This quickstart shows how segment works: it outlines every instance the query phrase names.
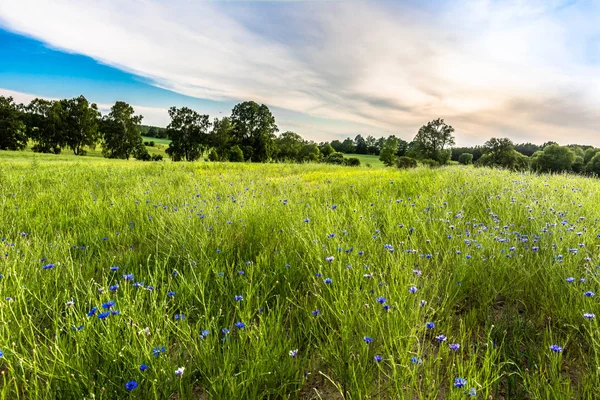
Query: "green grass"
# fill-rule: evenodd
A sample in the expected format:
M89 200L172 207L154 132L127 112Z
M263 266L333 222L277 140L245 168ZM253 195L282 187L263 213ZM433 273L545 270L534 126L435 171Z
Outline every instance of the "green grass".
M465 398L472 387L480 398L593 398L597 396L600 341L597 319L585 320L583 313L600 313L597 298L584 296L584 291L597 291L600 184L596 180L569 176L542 176L460 167L409 170L353 168L323 165L139 162L0 151L0 274L0 399L38 398L241 399L278 398ZM120 314L101 319L96 316L110 299ZM452 387L457 376L469 381L463 389ZM128 394L124 384L134 379L140 385ZM563 354L549 351L552 343L564 347ZM165 352L154 357L152 349L164 346ZM177 368L186 367L182 378L174 375ZM86 316L92 307L100 308L95 316ZM435 337L444 334L448 339L440 344ZM457 351L451 351L449 343L461 344ZM125 274L134 274L134 281L123 280ZM150 369L140 372L142 362Z
M348 158L352 157L357 158L361 161L361 166L367 166L367 164L369 164L374 168L378 169L385 168L385 165L379 160L379 156L375 155L350 154L346 154L344 155L347 159Z
M171 141L170 139L160 138L156 138L152 137L142 136L142 137L145 142L149 142L152 141L156 144L160 144L168 146L169 145Z

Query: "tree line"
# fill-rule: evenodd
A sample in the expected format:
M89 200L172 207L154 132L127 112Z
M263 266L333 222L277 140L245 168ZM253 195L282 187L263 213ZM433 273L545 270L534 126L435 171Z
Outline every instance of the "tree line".
M13 98L0 96L0 150L23 150L32 142L32 151L58 154L68 148L76 155L84 155L87 149L101 145L103 156L109 158L148 160L161 160L162 156L149 154L142 138L142 133L159 138L167 138L171 140L166 152L173 161L193 161L205 156L211 161L254 162L288 161L295 162L322 162L352 166L361 164L358 158L345 158L344 154L376 154L385 165L403 168L412 167L419 163L431 166L445 165L452 161L480 166L499 167L517 170L530 169L541 172L568 172L600 174L600 149L576 145L561 146L551 141L538 146L531 143L515 144L508 138L492 138L481 146L455 148L454 128L438 118L422 126L410 143L393 135L386 138L358 135L354 138L318 143L306 140L296 133L289 131L280 134L274 117L266 105L248 101L235 105L230 116L212 119L187 107L171 107L168 112L171 120L166 128L149 127L141 124L143 116L135 113L133 106L118 100L104 117L95 105L82 96L70 99L50 100L36 98L26 105L14 103Z
M102 147L102 153L105 157L128 159L132 157L141 160L161 159L161 156L150 156L140 134L140 126L143 116L135 114L133 107L123 101L117 101L106 116L101 116L96 103L91 103L83 96L70 99L50 100L36 98L27 105L15 103L12 97L0 97L0 150L24 150L31 140L33 152L60 154L64 149L69 149L76 155L86 155L86 148L94 148L100 143Z

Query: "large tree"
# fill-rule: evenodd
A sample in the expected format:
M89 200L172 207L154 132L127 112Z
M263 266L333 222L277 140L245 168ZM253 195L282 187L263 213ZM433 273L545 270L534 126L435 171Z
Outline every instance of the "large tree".
M541 172L566 172L571 171L576 159L576 155L570 148L557 145L548 145L541 151L536 152L532 157L531 162L532 169Z
M208 131L211 125L208 115L202 115L186 107L178 108L172 106L169 110L169 114L171 121L167 128L167 134L171 139L171 143L166 151L174 162L183 160L190 161L198 160L206 148L208 143Z
M63 120L65 117L63 107L61 101L50 101L43 99L35 98L25 109L25 118L28 136L35 142L32 149L35 152L60 154L62 147L66 146L66 138L64 133Z
M22 150L26 147L27 143L26 126L22 119L22 106L16 104L12 97L8 97L0 96L0 150Z
M255 162L264 162L269 160L273 154L275 134L278 130L274 117L266 105L257 103L252 101L248 101L238 104L232 109L231 120L233 126L232 135L234 142L240 146L244 154L245 159Z
M97 106L93 103L89 103L83 95L76 98L61 100L61 105L64 111L64 117L62 121L63 133L65 137L65 142L68 147L71 148L75 155L85 155L84 147L95 147L99 139L98 124L100 116Z
M294 132L288 131L283 133L275 140L276 148L276 157L280 160L298 160L302 158L300 154L302 150L305 143L304 139L299 135Z
M447 163L450 157L450 151L445 148L455 144L453 133L455 128L445 123L443 119L439 118L429 122L420 128L412 143L412 149L418 159L430 159L435 160L438 164L443 164Z
M367 154L368 152L368 146L366 141L363 137L363 136L359 134L355 137L354 142L355 150L356 154Z
M132 155L139 159L147 159L147 151L144 146L140 131L140 127L143 115L136 115L133 107L125 102L117 101L112 107L108 115L102 121L101 127L103 143L102 144L102 152L105 158L114 158L129 159Z
M395 162L396 158L396 154L398 150L399 144L399 139L394 136L389 136L385 141L382 149L380 153L379 159L387 166L393 166Z
M217 159L220 161L225 161L228 159L231 146L232 138L231 136L233 128L230 118L225 117L221 119L216 118L214 119L212 131L210 137L210 144L214 149L217 155Z

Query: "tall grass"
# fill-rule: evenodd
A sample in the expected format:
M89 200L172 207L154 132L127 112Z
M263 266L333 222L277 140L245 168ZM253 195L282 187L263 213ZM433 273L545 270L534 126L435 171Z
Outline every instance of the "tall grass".
M0 396L4 399L37 398L205 398L228 399L281 398L463 398L472 394L482 398L592 398L597 394L600 340L596 318L585 319L583 313L599 313L596 297L583 295L587 291L598 292L599 182L581 177L532 175L458 167L405 171L313 165L258 165L206 163L146 163L100 160L88 163L72 158L21 158L5 156L0 161L0 208L2 248L0 264ZM104 320L98 317L110 300L115 303ZM455 388L456 377L467 380L465 387ZM553 343L564 348L562 354L549 350ZM129 392L125 385L132 380L139 385ZM179 367L186 367L181 377L174 373Z

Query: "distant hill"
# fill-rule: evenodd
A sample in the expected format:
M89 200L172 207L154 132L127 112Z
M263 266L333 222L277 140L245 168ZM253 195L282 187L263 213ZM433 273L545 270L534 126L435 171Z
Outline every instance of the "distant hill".
M157 127L155 126L141 125L140 127L141 131L141 135L146 137L163 138L168 138L166 130L166 128Z

